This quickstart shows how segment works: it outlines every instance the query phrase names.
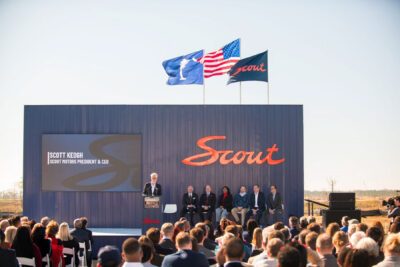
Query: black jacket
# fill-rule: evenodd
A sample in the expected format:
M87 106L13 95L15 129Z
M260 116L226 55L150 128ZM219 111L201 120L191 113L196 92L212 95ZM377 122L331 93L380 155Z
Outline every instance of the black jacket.
M215 210L216 200L216 196L212 191L208 197L207 198L207 194L205 193L202 194L200 198L200 202L199 205L200 207L204 205L205 206L210 206L210 209L208 210Z
M265 197L263 193L261 192L259 192L257 201L258 207L261 210L265 210ZM255 194L253 193L251 193L250 198L250 209L251 209L255 208Z
M273 196L271 192L268 196L267 202L267 205L269 209L278 210L282 210L282 200L281 196L279 192L278 191L275 195L275 199L273 199Z
M186 210L188 205L192 205L196 206L193 208L197 209L199 201L198 196L197 194L193 192L192 195L192 197L190 198L188 193L186 193L183 195L182 204L184 209Z
M168 239L164 239L162 240L161 240L160 244L159 244L161 248L171 250L169 251L176 252L176 248L174 242L172 240Z
M232 212L231 211L233 207L233 198L231 194L228 194L226 199L224 201L223 199L223 195L222 193L219 197L218 202L218 207L223 206L228 212Z
M16 257L16 253L15 250L10 249L6 249L0 248L0 267L19 267L19 264Z
M188 267L186 266L195 267L205 267L209 266L208 260L204 254L192 251L193 250L182 250L173 254L166 256L165 257L162 264L162 267Z
M154 190L153 194L152 195L151 184L150 182L148 183L146 183L143 189L143 195L150 196L161 196L162 194L162 190L161 185L157 183Z

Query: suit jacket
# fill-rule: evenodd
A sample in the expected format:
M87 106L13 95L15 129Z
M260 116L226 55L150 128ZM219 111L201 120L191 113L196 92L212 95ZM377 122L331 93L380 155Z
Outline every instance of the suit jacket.
M16 253L15 250L10 249L6 249L0 248L0 267L19 267L19 264L16 257Z
M188 193L186 193L183 195L182 204L184 209L187 210L187 206L189 205L193 205L195 206L194 209L197 209L199 201L198 196L197 194L193 192L192 195L192 197L190 198Z
M191 250L181 250L173 254L166 256L165 257L162 263L162 267L188 267L186 266L195 267L205 267L209 266L208 260L207 260L206 256L201 253L195 252Z
M176 248L174 242L172 240L168 239L164 239L159 243L161 244L159 244L161 248L170 250L174 252L176 252Z
M80 228L76 228L71 231L71 234L78 242L82 243L83 241L85 244L86 250L88 250L89 249L90 235L86 230Z
M202 194L200 198L200 202L199 205L200 207L204 205L205 206L210 206L210 210L214 211L215 210L216 200L216 196L212 191L208 197L207 198L207 194L205 193Z
M241 262L228 262L224 264L224 267L240 267L247 266L245 265Z
M264 209L265 211L265 197L263 193L261 192L258 193L257 205L258 203L258 208L263 211ZM255 207L255 195L253 191L250 196L250 209L256 208Z
M273 196L271 192L268 196L267 202L267 205L269 209L278 210L282 210L282 200L281 196L279 192L276 192L275 197L275 199L273 199Z
M159 244L155 244L154 246L156 253L157 253L161 255L166 255L173 254L176 250L175 248L174 250L172 249L161 247L161 245Z
M154 194L152 194L151 185L150 181L149 183L146 183L143 190L143 194L147 196L161 196L162 194L162 192L161 185L157 183L155 187Z
M218 207L223 206L228 212L232 212L231 211L233 207L233 198L231 194L228 194L227 198L224 201L223 199L223 195L222 193L219 197L218 202Z

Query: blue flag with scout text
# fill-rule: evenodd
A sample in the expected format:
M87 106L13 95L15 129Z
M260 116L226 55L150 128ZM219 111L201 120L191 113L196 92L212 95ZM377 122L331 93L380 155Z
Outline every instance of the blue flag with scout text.
M268 51L246 58L239 60L231 69L228 73L230 77L228 81L228 84L236 82L247 81L261 81L268 82Z
M203 84L203 65L197 60L203 56L203 50L201 50L196 52L164 61L162 64L166 72L169 77L167 81L167 85L173 85L196 84Z

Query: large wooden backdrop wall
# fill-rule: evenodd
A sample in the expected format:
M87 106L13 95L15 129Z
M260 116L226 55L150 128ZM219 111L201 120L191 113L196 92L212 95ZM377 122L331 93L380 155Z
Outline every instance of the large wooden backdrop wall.
M24 133L24 197L23 204L24 214L36 219L46 215L61 221L72 223L73 219L79 216L87 216L92 227L141 227L143 220L143 201L139 192L42 192L41 187L41 134L142 134L142 173L143 185L149 178L149 174L154 171L159 172L159 180L164 189L163 203L177 203L181 208L181 197L188 184L193 184L198 194L208 182L218 192L223 185L228 185L234 193L242 184L250 186L256 183L262 185L262 190L267 191L270 184L276 184L284 199L286 217L292 214L303 215L304 181L303 158L303 108L299 105L123 105L86 105L60 106L25 106ZM276 157L285 157L285 163L276 166L262 165L223 165L217 164L201 167L186 166L180 162L184 158L202 152L196 145L198 138L211 135L227 135L226 141L213 141L208 144L219 149L227 149L253 151L262 151L276 143L280 149Z

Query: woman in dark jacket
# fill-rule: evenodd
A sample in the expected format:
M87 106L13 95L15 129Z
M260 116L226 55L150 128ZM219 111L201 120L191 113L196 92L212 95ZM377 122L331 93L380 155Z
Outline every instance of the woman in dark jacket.
M16 234L15 238L12 244L12 249L14 249L17 257L32 258L36 259L35 260L35 266L40 267L42 266L42 261L41 254L39 249L33 242L30 235L30 228L25 226L20 226L17 231Z
M51 242L50 240L46 238L46 230L44 226L40 223L36 223L33 228L32 230L31 237L34 244L39 248L41 255L42 258L49 254L50 257L51 246ZM41 265L46 266L46 262Z
M222 189L222 194L219 196L218 201L218 207L216 210L216 221L218 224L221 219L222 218L226 218L228 214L229 213L230 213L233 207L233 199L232 195L228 186L224 186Z

